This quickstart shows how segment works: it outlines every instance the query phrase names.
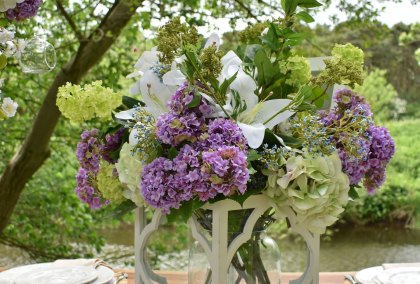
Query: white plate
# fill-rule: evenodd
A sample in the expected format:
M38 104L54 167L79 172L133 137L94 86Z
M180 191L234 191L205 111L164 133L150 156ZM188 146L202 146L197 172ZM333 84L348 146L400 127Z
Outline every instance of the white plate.
M16 284L32 284L36 283L49 284L85 284L93 281L98 278L98 274L96 270L92 267L82 266L75 266L71 267L49 267L39 268L35 270L28 271L17 276L14 280Z
M91 284L107 284L112 283L112 281L114 278L114 271L107 267L103 266L100 266L96 269L99 277Z
M420 284L420 267L402 267L400 268L394 268L385 270L381 273L378 275L378 279L382 282L380 283L389 284Z
M376 279L375 279L377 275L378 275L384 271L382 267L383 266L374 266L376 267L372 267L364 269L358 272L355 276L357 281L362 283L363 284L374 284L378 283Z
M37 264L28 265L12 268L0 273L0 284L2 280L8 280L13 282L20 275L31 271L43 269L50 269L53 267L57 267L52 263L41 263ZM104 284L113 283L114 277L113 279L114 273L112 270L108 268L100 265L97 269L98 277L92 284Z

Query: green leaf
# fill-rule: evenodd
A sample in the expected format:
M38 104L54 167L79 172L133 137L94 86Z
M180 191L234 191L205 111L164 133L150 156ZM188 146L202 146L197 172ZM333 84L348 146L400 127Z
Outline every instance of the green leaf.
M359 198L359 195L355 187L353 186L351 186L349 192L349 197L353 200L355 200Z
M196 199L192 199L183 203L179 209L171 209L170 214L167 215L167 219L170 223L174 222L178 222L187 223L188 219L193 215L193 212L203 206L204 203Z
M0 56L0 70L6 67L7 65L7 59L6 55L2 54Z
M308 12L304 11L300 11L300 12L296 14L296 17L301 20L302 20L307 23L311 23L315 21L315 20Z
M134 107L139 105L141 106L145 106L145 104L141 101L131 97L127 96L123 96L122 98L122 102L126 107L130 108L134 108Z
M221 84L219 92L222 96L223 97L225 97L227 90L234 80L236 79L238 72L236 72L233 76L228 79L225 79L223 83Z
M193 108L199 106L199 105L201 101L201 95L198 93L194 93L194 96L191 102L188 104L187 105L188 108Z
M109 217L112 218L120 218L124 215L137 208L137 205L130 200L126 200L120 204L111 212L110 213Z
M257 79L259 85L261 86L270 84L272 79L276 76L277 76L280 71L278 64L274 66L271 62L267 55L263 50L258 50L255 56L255 64L257 67L258 72Z
M266 44L270 49L274 51L278 50L280 46L278 38L277 29L275 25L273 24L271 24L266 34L260 37L262 43Z
M256 150L253 149L249 151L247 155L247 161L249 162L257 160L262 156L258 154Z
M298 0L297 3L298 6L304 8L312 8L321 6L323 5L319 2L315 0Z
M299 0L282 0L282 7L286 15L290 15L294 13L296 10Z
M244 61L247 62L254 62L255 55L258 50L263 49L263 47L259 44L253 44L251 45L247 45L244 54Z
M177 156L179 152L175 147L171 147L168 151L168 157L169 159L173 159Z
M0 27L4 27L8 25L9 22L8 19L2 18L0 20Z

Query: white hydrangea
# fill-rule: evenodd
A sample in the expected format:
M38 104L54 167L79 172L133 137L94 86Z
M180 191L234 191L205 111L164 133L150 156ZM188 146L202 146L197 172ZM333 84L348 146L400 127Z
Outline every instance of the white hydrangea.
M143 170L143 165L139 159L134 155L132 153L133 146L126 143L121 147L120 156L117 165L116 163L116 168L118 172L120 182L126 186L126 189L123 193L124 197L131 200L138 206L144 206L145 204L144 200L141 194L140 185L141 174Z
M21 3L25 1L26 0L0 0L0 12L6 12L7 10L15 8L18 3Z
M306 154L293 156L287 160L285 169L281 168L276 172L267 173L268 177L268 187L265 193L274 200L277 217L282 219L282 207L290 207L296 214L297 218L297 222L314 233L324 233L327 227L338 221L338 216L344 211L344 206L348 203L349 179L342 171L341 161L336 151L329 156L322 156L312 157Z
M18 104L11 99L10 97L6 97L3 101L1 106L1 110L5 116L10 118L11 117L15 116L17 110Z

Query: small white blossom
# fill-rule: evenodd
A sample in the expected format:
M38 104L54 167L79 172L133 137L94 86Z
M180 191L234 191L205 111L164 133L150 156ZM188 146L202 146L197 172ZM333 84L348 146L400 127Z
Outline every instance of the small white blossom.
M6 41L6 49L4 51L4 55L5 53L6 57L10 57L14 55L15 55L16 51L17 51L17 47L16 46L12 41L8 41L7 43Z
M5 97L1 106L1 109L5 116L10 118L15 116L17 110L18 104L11 99L10 97Z
M14 39L14 32L5 29L1 29L0 27L0 44L3 44Z

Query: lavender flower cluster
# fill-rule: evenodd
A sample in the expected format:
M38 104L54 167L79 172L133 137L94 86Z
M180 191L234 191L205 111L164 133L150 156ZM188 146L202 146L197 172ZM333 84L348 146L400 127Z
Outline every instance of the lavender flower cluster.
M385 181L386 167L395 152L395 144L390 134L386 128L374 125L369 104L361 97L349 90L343 90L336 92L334 99L337 105L328 113L320 113L321 120L325 126L335 130L334 142L342 162L343 170L348 176L351 185L357 185L363 178L363 184L369 193L373 193Z
M220 194L227 196L238 192L242 194L246 191L249 176L246 157L247 151L247 142L237 124L230 120L222 118L214 119L205 119L211 110L206 100L202 98L198 106L191 108L186 107L194 98L194 90L189 90L188 85L184 84L177 91L169 103L170 112L159 117L156 130L158 138L164 143L173 146L180 146L179 152L173 160L163 157L157 158L144 168L141 185L143 197L151 206L162 209L163 213L169 213L172 208L179 208L182 202L190 200L196 197L202 201L206 201Z
M80 165L80 167L76 176L77 184L75 190L76 194L80 200L88 204L93 209L97 209L109 203L109 201L103 199L100 192L96 188L96 180L100 167L100 160L103 159L113 164L118 160L111 157L111 153L117 150L121 145L125 129L121 129L112 134L107 134L105 138L105 144L101 143L99 136L99 132L96 128L89 131L84 131L81 135L81 140L77 146L76 155Z
M169 112L164 114L159 117L156 124L157 130L156 134L163 143L176 146L185 141L190 142L195 142L198 138L206 129L206 124L205 117L211 113L211 109L206 100L202 98L198 106L190 108L187 106L193 101L195 93L194 90L189 87L188 83L183 83L178 89L172 97L168 104Z
M12 9L10 9L6 12L6 16L9 20L13 20L20 21L30 18L36 15L40 6L41 6L43 0L25 0L25 1L21 3L17 3L16 7Z

